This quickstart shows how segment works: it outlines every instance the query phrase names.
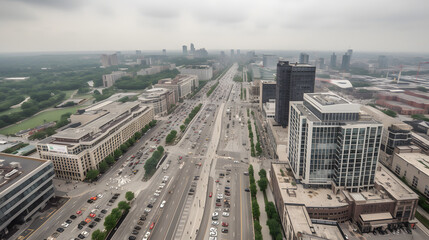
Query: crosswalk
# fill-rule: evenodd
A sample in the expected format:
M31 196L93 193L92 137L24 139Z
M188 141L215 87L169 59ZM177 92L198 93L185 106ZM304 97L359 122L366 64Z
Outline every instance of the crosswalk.
M180 240L184 231L191 208L193 197L193 195L188 195L179 223L176 231L174 239L176 240Z

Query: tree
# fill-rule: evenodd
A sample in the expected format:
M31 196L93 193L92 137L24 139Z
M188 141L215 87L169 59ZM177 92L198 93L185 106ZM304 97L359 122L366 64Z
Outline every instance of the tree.
M126 201L120 201L118 204L118 208L122 210L128 211L130 208L129 202L128 204Z
M267 202L265 206L265 210L267 214L267 216L270 220L270 218L274 218L277 213L275 206L273 202Z
M96 179L99 174L99 170L95 170L97 169L93 170L89 170L86 175L86 178L90 181L94 180L95 179Z
M158 150L161 154L162 153L164 152L164 148L162 146L158 146L157 148L157 152Z
M259 232L255 232L255 240L263 240L262 234Z
M267 173L265 169L261 169L258 174L259 174L260 178L266 178L267 177Z
M252 198L252 211L253 217L255 220L259 220L260 214L259 206L255 197L253 200Z
M121 208L115 208L113 210L112 208L111 216L112 214L117 221L121 216L122 214L122 211L119 209Z
M181 132L185 132L183 131L187 128L186 127L185 125L180 125L180 128Z
M115 162L114 157L112 156L107 156L104 161L110 166L114 164ZM120 156L119 154L118 158Z
M122 154L123 153L121 149L118 149L114 151L114 157L116 160L119 159L119 158Z
M127 201L132 201L130 200L134 199L134 193L130 191L128 191L127 193L126 191L125 197Z
M253 165L251 163L248 169L249 175L254 175Z
M255 233L258 232L260 233L262 228L262 227L259 222L258 220L254 220L254 227Z
M262 152L262 149L260 145L260 142L258 141L255 146L255 148L259 156Z
M266 190L268 183L268 182L267 178L263 177L265 178L260 178L260 180L258 180L258 185L261 191L264 192Z
M270 231L270 235L274 237L275 236L279 233L281 232L281 227L279 223L276 219L269 219L267 220L267 224L268 226Z
M250 183L250 187L251 195L252 197L256 197L257 189L256 184L252 183L251 185Z
M118 219L112 214L109 215L105 218L104 225L106 229L107 233L108 232L113 229L116 225Z
M104 240L106 237L106 233L101 231L98 228L97 230L93 232L91 239L94 240Z
M105 161L101 161L103 162L100 162L99 166L99 170L101 173L105 173L109 167L109 166Z
M275 238L275 240L283 240L283 235L280 233L278 233Z
M121 144L120 147L120 149L123 153L127 151L128 149L127 145L125 144Z

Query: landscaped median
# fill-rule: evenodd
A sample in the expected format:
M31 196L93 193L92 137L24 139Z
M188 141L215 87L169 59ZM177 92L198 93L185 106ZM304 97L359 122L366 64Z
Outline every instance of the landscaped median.
M208 91L206 94L208 98L210 96L219 84L219 81L213 85Z
M263 239L261 229L262 231L262 227L259 222L260 212L259 205L256 198L257 190L254 174L253 166L250 163L249 169L248 167L250 186L251 198L252 208L252 212L254 224L255 240L261 240Z
M154 151L152 155L146 162L144 166L145 172L144 178L147 179L151 177L155 172L157 168L158 162L160 161L164 154L164 149L162 146L158 146L156 151Z

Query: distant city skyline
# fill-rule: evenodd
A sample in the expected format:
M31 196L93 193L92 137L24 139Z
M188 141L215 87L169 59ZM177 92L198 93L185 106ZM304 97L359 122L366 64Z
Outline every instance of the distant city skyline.
M74 1L58 0L6 0L0 2L0 52L57 51L90 51L131 49L160 50L180 50L182 45L192 43L205 48L209 51L215 49L262 49L273 50L277 49L294 50L340 51L351 48L361 51L396 52L429 52L429 47L425 41L429 34L425 29L429 20L425 10L429 9L429 2L421 0L401 1L393 1L381 0L376 3L368 0L350 2L337 0L323 1L282 1L278 0L260 1L246 1L242 0L230 1L223 0L207 2L192 0L175 1L169 0L162 0L154 2L131 0L124 2L95 0L89 1L78 0Z

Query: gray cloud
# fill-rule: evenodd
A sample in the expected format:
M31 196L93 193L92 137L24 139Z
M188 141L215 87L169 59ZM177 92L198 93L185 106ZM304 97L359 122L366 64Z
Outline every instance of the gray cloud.
M11 1L15 1L20 2L31 5L41 7L46 7L58 9L67 10L75 9L79 7L84 3L83 0L8 0Z

